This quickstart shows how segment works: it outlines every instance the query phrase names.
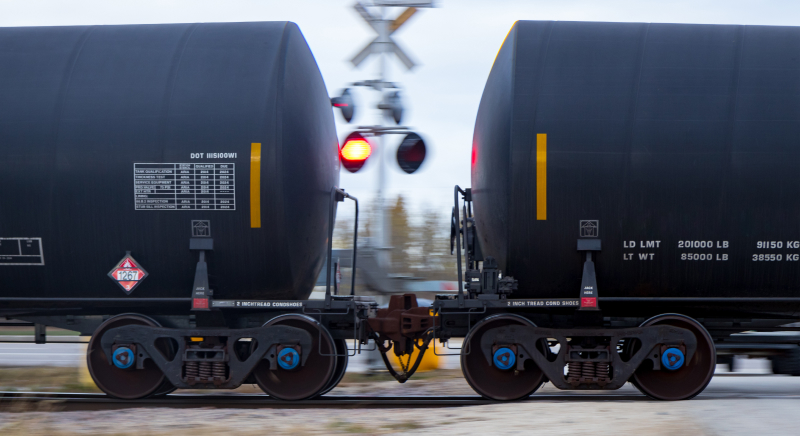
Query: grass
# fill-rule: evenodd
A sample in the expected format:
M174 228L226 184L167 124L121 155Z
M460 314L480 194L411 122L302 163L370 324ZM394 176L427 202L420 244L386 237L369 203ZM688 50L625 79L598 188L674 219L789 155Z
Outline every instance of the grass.
M77 392L100 392L95 385L81 382L79 368L73 367L0 367L0 390L9 391L20 391Z
M390 425L385 425L384 427L391 430L398 431L412 430L419 429L423 427L422 425L416 422L409 421L399 423Z
M0 327L0 336L34 336L34 328L30 327ZM67 330L50 327L46 329L47 336L78 336L80 333L76 331Z
M328 424L328 428L336 432L353 434L374 433L374 428L367 427L357 423L353 423L345 421L338 420Z
M414 430L422 428L423 426L417 422L409 421L399 422L401 423L384 424L377 428L374 426L367 426L357 423L341 420L337 420L328 424L327 428L337 433L356 434L366 434L387 433Z
M388 372L382 371L383 372L371 373L358 373L352 372L346 373L340 382L340 385L353 384L376 383L374 382L392 381L396 380Z

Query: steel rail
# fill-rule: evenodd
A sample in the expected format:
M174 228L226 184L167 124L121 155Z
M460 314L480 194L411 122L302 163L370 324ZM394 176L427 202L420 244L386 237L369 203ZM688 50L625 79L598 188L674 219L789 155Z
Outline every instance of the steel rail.
M0 410L22 403L46 402L55 405L54 411L100 410L149 407L186 408L207 407L224 408L400 408L459 407L498 404L505 404L503 402L486 399L476 395L472 396L359 396L327 395L310 400L298 401L286 401L274 399L262 394L213 394L209 395L197 394L171 394L163 397L134 400L123 400L110 397L104 394L87 393L21 392L0 392ZM523 401L624 401L638 400L649 401L644 395L625 393L602 393L578 395L574 394L546 394L534 395Z
M474 395L438 396L361 396L327 395L310 400L298 401L284 401L274 399L262 394L172 394L162 397L137 400L123 400L96 393L28 392L16 392L0 392L0 412L13 407L19 410L18 405L26 403L33 404L44 402L49 404L48 411L109 410L132 408L187 408L206 407L230 409L251 408L286 408L291 409L314 408L361 408L365 409L382 408L424 408L463 407L509 403L490 400ZM515 402L552 402L577 401L581 402L616 401L655 401L644 395L630 392L566 391L557 393L534 394L529 398ZM800 399L800 394L780 394L733 392L707 392L701 394L693 401L715 399L731 400L752 399Z

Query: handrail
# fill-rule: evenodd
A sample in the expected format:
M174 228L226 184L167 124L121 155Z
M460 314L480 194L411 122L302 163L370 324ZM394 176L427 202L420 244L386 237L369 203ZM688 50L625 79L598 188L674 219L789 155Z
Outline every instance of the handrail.
M346 198L353 200L355 203L355 217L352 261L351 284L351 288L350 295L355 295L356 271L357 241L358 227L359 205L357 198L346 193L344 190L334 187L331 192L331 200L329 208L329 226L327 256L326 287L325 306L326 310L330 308L331 294L331 279L333 262L332 259L332 244L334 231L335 215L335 204L342 201Z
M460 233L462 230L460 220L458 196L459 192L466 195L466 191L462 190L457 184L454 189L454 208L456 231L457 259L458 281L458 297L459 307L463 307L465 298L463 289L464 287L462 270L461 247L461 238Z

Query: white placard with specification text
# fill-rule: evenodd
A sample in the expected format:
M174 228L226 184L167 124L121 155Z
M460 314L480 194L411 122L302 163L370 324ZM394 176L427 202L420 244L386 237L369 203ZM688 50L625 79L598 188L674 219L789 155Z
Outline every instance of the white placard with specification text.
M135 210L235 210L235 163L134 163Z

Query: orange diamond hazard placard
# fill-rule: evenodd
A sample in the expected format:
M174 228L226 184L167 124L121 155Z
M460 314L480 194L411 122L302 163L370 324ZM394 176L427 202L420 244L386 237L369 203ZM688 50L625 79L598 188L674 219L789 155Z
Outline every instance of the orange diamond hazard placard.
M125 256L108 274L128 295L149 275L130 254L130 252L126 252Z

